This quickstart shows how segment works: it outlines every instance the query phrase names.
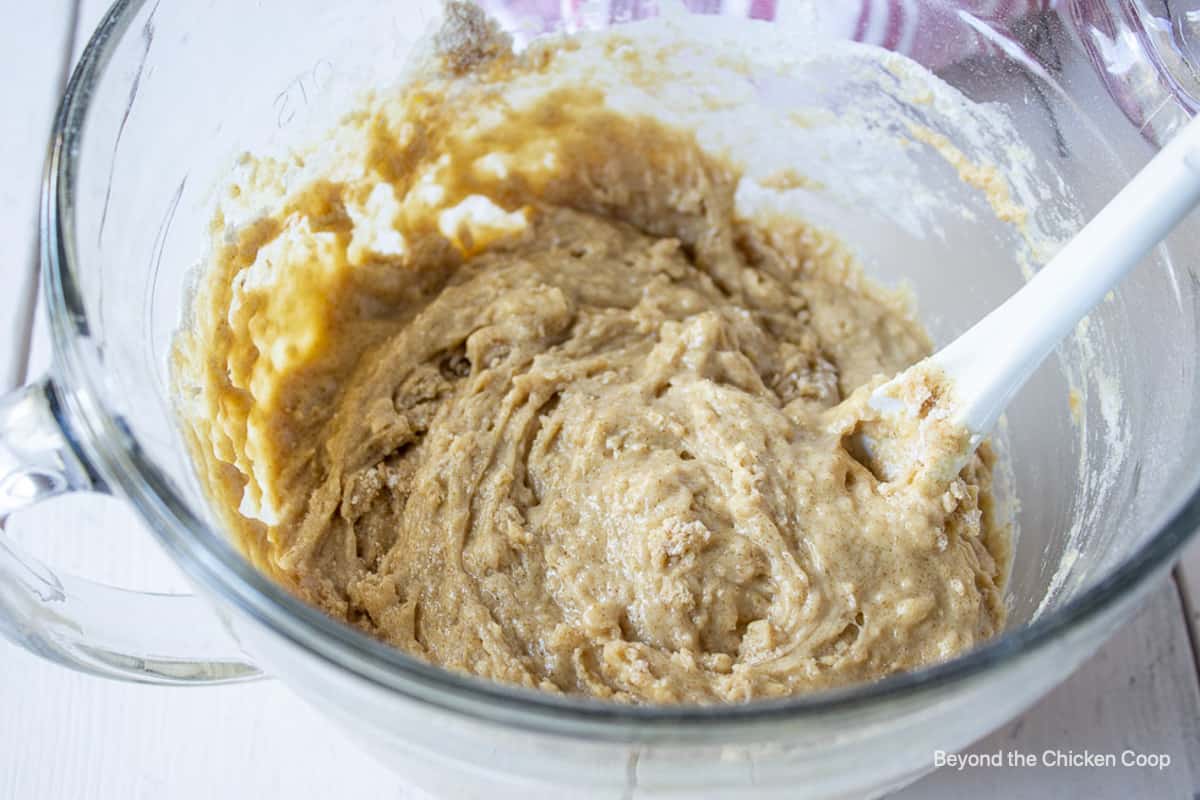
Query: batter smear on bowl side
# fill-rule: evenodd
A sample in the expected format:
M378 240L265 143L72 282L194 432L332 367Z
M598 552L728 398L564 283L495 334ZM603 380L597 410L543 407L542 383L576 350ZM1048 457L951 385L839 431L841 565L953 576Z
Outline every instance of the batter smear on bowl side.
M613 109L599 88L541 80L583 47L614 48L616 33L559 41L513 55L504 37L468 6L451 4L459 24L440 34L430 70L389 94L372 96L313 149L284 159L244 158L221 208L259 208L251 220L216 216L212 247L172 356L179 411L204 486L227 527L259 567L323 610L433 664L511 684L639 703L744 701L865 681L950 658L1001 630L1008 530L991 507L991 454L986 444L952 480L880 479L851 452L870 388L929 353L931 343L899 298L867 282L847 249L797 218L744 219L734 211L740 169L670 122Z

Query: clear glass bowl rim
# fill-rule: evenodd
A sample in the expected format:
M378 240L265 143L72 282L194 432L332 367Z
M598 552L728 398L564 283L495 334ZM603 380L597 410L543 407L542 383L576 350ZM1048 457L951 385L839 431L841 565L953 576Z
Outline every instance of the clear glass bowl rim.
M95 31L69 81L55 123L42 188L40 235L43 288L48 306L64 426L74 448L106 484L114 487L133 504L175 562L191 577L274 632L323 660L381 687L445 710L531 730L618 741L660 739L665 734L718 741L734 728L848 713L963 683L1045 647L1121 602L1168 565L1200 526L1200 487L1194 487L1188 500L1150 539L1106 577L1061 607L949 661L868 684L781 699L722 706L627 706L501 685L431 666L325 615L297 599L251 566L228 542L194 514L161 471L145 457L127 429L105 408L86 362L89 357L81 345L89 338L89 324L79 288L80 265L75 244L74 197L76 162L93 91L119 42L148 0L117 0Z

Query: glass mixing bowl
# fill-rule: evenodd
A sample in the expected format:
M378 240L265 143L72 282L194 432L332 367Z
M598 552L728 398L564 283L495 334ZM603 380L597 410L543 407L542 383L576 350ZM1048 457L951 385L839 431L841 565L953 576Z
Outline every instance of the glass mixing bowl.
M1019 538L1010 582L1011 624L1001 636L948 663L838 691L730 707L624 707L489 684L425 665L303 605L250 566L212 522L174 428L164 359L191 268L204 252L213 196L238 152L283 146L319 130L350 105L358 88L393 81L439 10L437 2L243 0L120 0L101 24L68 86L48 160L41 221L44 288L56 350L50 375L0 400L0 518L42 499L70 491L110 492L126 499L199 590L198 596L141 594L52 573L0 534L0 631L36 653L91 673L156 683L205 684L272 675L286 682L414 784L456 796L504 796L555 789L577 796L735 795L751 786L766 796L861 794L897 786L930 768L935 750L958 750L1027 708L1087 658L1122 621L1200 523L1200 431L1196 417L1200 223L1187 222L1077 330L1015 400L999 440L1011 461ZM1130 124L1131 104L1111 102L1110 88L1130 78L1131 31L1118 3L1076 3L1006 21L966 12L985 3L908 2L908 28L846 13L846 3L755 3L689 2L694 11L771 17L782 48L804 49L802 34L871 38L910 53L1022 135L1029 152L1006 151L1000 139L952 143L1030 178L1014 188L1043 237L1020 237L930 148L913 147L912 180L936 190L926 218L906 219L907 195L817 204L880 282L910 282L935 341L945 343L1022 284L1021 263L1036 268L1146 160L1167 127ZM503 3L518 43L549 29L620 24L655 13L654 4L555 2ZM827 64L801 79L749 80L747 89L764 105L803 102L841 116L880 98ZM859 147L824 160L836 186L864 170L888 172L878 153ZM916 104L901 111L936 129L944 120ZM1171 114L1190 108L1159 81Z

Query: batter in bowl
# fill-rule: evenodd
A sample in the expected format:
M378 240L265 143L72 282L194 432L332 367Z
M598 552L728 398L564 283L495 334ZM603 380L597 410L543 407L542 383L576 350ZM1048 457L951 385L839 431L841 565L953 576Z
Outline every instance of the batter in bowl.
M740 168L705 150L690 132L652 117L615 111L596 88L566 84L523 96L513 89L555 71L555 60L582 47L616 48L615 39L550 43L515 56L487 20L465 4L454 4L427 71L391 95L371 97L318 147L282 160L245 158L214 225L214 246L172 355L180 413L204 487L254 562L311 604L431 663L490 679L552 691L647 703L744 701L864 681L949 658L1001 629L1008 531L991 508L991 457L986 447L951 481L881 480L851 452L870 388L930 352L929 340L898 298L866 282L846 248L796 218L744 219L734 211Z

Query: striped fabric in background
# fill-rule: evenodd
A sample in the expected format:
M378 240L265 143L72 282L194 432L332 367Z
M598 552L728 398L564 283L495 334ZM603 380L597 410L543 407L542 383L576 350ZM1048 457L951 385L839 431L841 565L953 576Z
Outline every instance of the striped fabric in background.
M1033 13L1056 10L1060 0L831 0L804 4L786 0L682 0L691 11L764 20L781 20L800 9L811 14L822 32L832 38L854 40L881 46L908 56L934 70L975 55L994 55L1001 49L1013 23ZM576 30L601 23L628 21L652 15L659 4L654 0L480 0L480 4L512 30L535 34L554 29Z

